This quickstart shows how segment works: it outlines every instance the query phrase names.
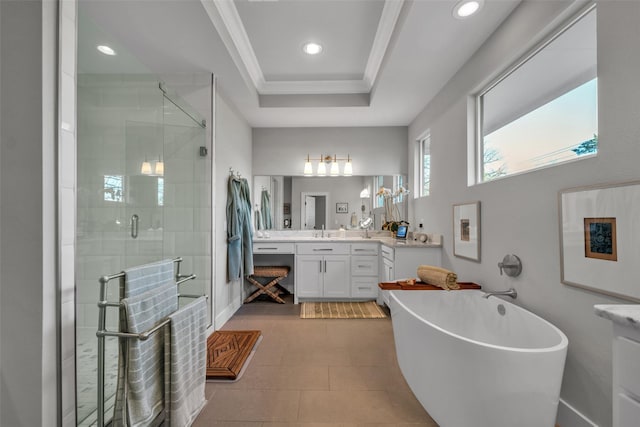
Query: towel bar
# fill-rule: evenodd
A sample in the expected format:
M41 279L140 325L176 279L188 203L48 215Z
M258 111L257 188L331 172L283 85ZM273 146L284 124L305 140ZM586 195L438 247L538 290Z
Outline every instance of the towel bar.
M165 318L152 327L140 333L136 333L117 331L110 331L106 329L106 309L110 307L115 308L119 308L123 306L122 300L124 296L124 286L126 273L124 271L116 274L103 276L99 278L100 288L100 299L97 304L99 309L98 312L98 329L96 333L98 340L98 374L97 397L97 427L105 427L104 411L105 401L105 337L116 337L120 339L137 339L143 341L147 340L155 333L170 323L170 318ZM175 282L177 286L190 280L197 279L195 274L184 275L180 274L180 265L183 260L181 256L171 260L175 263ZM119 301L109 301L107 297L108 283L115 279L119 279L120 292L119 297ZM195 298L201 295L179 295L179 297L188 297Z

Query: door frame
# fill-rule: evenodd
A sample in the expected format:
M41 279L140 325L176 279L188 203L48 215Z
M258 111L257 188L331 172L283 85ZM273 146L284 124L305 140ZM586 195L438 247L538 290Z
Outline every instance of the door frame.
M325 196L325 229L328 229L328 225L327 223L330 217L329 216L329 198L330 192L324 192L310 191L308 192L301 192L300 222L300 229L304 230L304 219L306 216L306 206L305 201L307 196L313 196L311 197L321 196Z

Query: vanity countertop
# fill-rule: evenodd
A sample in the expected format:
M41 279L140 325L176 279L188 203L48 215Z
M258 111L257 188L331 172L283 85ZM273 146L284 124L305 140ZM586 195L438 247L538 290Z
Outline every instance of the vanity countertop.
M595 305L594 307L596 315L612 321L617 324L624 326L631 327L640 331L640 304L604 304L602 305Z
M368 238L357 236L353 236L339 237L335 236L327 237L317 237L306 235L291 235L287 236L281 235L275 235L268 237L258 237L254 236L254 243L265 243L269 242L278 243L366 243L368 242L379 243L396 248L442 248L442 241L439 235L431 235L429 241L424 243L418 240L408 239L406 241L384 236L372 236Z

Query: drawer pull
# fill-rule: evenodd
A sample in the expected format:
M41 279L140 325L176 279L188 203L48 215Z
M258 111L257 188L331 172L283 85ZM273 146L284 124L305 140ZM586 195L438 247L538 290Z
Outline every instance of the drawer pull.
M359 290L368 290L372 288L369 287L358 287Z
M331 248L314 248L313 251L333 251L333 249Z
M370 266L366 265L359 265L356 267L361 268L367 268Z
M278 250L278 248L274 247L259 247L255 249L259 250Z

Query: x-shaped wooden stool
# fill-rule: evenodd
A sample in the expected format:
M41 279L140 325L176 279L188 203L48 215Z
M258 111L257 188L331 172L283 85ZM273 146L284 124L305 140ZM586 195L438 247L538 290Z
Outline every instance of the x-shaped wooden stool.
M256 266L253 274L246 277L248 281L255 285L258 289L245 299L244 304L252 301L260 295L265 294L276 301L283 304L286 302L279 296L278 288L288 291L278 283L287 276L289 271L289 267L285 266L272 267ZM261 283L255 278L274 278L266 284Z

